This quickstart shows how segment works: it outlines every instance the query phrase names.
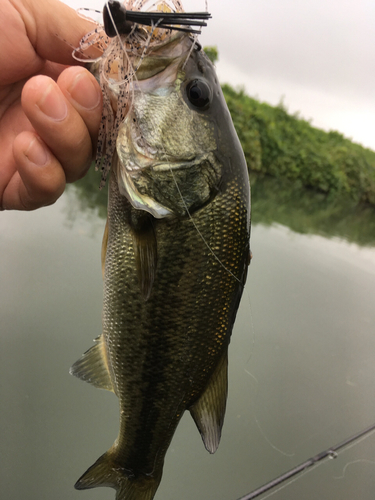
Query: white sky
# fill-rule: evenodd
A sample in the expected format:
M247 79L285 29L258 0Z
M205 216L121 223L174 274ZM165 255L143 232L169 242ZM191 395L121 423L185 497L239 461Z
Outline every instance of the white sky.
M249 95L274 105L282 99L290 112L300 111L301 117L312 121L312 125L328 130L333 129L375 151L375 0L208 0L208 9L213 16L200 37L202 45L217 45L219 52L217 70L220 81L229 83L235 86L244 86ZM101 10L104 2L100 0L64 0L72 8L89 7ZM205 0L183 0L185 11L205 11Z

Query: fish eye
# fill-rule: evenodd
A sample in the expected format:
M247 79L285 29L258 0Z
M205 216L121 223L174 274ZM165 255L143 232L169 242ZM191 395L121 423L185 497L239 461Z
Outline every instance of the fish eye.
M210 101L211 92L209 86L205 82L201 80L195 79L188 83L186 90L187 96L191 104L198 108L203 108L207 107Z

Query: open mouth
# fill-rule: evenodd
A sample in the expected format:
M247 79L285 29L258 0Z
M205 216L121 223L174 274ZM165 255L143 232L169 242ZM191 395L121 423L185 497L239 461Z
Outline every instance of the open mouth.
M156 201L153 197L149 196L144 193L140 193L135 184L135 177L139 177L143 169L148 167L140 167L138 164L127 161L125 166L117 155L117 159L115 169L119 190L122 195L126 197L133 207L138 210L143 210L148 212L156 218L159 219L173 215L173 211L162 204ZM151 164L152 160L148 159Z
M130 175L139 175L142 171L150 169L156 172L163 172L173 170L178 170L191 167L200 163L205 160L205 156L200 158L194 157L187 159L179 159L173 158L160 160L152 159L138 153L129 155L125 162L121 158L120 162L122 168L129 172Z
M125 164L117 157L116 174L120 193L127 198L134 208L146 211L158 219L177 215L182 216L186 215L186 211L202 205L210 198L211 192L208 182L212 177L212 169L208 153L187 161L154 161L148 158L141 167L136 160L133 164L127 160Z
M131 131L131 145L128 149L127 154L121 156L122 164L126 169L132 172L141 170L147 168L151 168L156 171L166 171L171 169L177 169L189 167L201 162L203 158L198 158L193 154L187 157L183 157L170 154L151 145L143 137L139 136L134 138Z
M121 166L131 174L129 175L139 175L143 170L148 169L158 172L163 172L173 170L177 170L191 167L200 163L207 158L207 154L196 156L195 154L188 157L181 157L168 154L153 147L147 144L145 140L130 143L131 145L127 145L125 150L121 145L118 149Z
M157 219L173 216L185 216L189 211L203 205L211 197L211 186L216 184L218 174L215 170L214 151L210 147L208 151L199 151L193 143L191 148L184 144L179 149L179 142L172 138L163 142L163 134L161 130L156 136L148 133L147 125L143 126L137 123L137 117L129 114L125 119L119 131L116 147L117 151L116 174L119 189L121 194L126 197L135 209L147 211Z

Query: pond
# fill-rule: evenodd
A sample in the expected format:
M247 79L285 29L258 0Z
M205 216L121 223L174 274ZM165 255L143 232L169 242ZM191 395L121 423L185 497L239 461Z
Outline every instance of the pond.
M253 179L252 263L229 350L229 398L221 445L212 457L205 450L189 413L183 417L167 454L163 478L155 500L235 500L316 454L338 443L375 422L375 222L374 211L367 207L360 210L347 201L340 204L295 186L289 187L275 180ZM68 375L69 368L101 332L102 285L100 255L105 196L97 191L97 177L91 175L77 187L71 187L55 205L32 213L4 212L0 215L1 286L0 291L1 344L0 481L1 497L13 500L35 499L72 500L114 500L114 490L103 488L81 492L72 489L76 480L113 442L118 432L118 403L113 394L98 390ZM375 489L375 433L340 452L336 460L327 460L272 494L274 500L330 499L351 500L372 500Z

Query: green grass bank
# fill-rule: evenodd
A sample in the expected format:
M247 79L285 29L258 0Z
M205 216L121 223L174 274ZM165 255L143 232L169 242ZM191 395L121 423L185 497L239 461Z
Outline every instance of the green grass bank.
M326 132L311 126L309 122L289 113L282 104L275 107L259 101L246 95L243 90L236 90L226 83L222 88L236 129L242 145L250 172L272 176L277 178L298 181L303 186L328 194L331 199L348 195L353 201L369 203L375 206L375 152L358 145L336 131Z

